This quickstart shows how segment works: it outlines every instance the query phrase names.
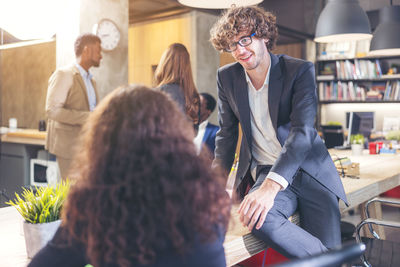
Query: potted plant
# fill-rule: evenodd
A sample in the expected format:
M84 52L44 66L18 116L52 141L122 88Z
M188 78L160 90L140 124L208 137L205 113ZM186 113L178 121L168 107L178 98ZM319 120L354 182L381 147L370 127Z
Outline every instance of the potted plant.
M20 196L16 193L16 199L5 203L14 206L24 219L23 225L25 241L28 258L31 258L53 237L61 222L60 217L60 213L63 203L66 198L70 186L70 182L63 182L53 186L36 187L28 189L24 188Z
M353 155L362 155L363 150L364 146L364 136L361 134L355 134L350 136L350 140L352 152Z

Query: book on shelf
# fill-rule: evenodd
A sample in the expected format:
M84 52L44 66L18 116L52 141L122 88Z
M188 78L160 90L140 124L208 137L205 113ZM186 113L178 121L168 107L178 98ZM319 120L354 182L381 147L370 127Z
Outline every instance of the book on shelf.
M379 82L373 82L371 86L367 86L363 83L359 83L351 81L334 81L320 82L318 86L319 99L322 101L380 101L400 101L400 80L393 80L395 81Z
M393 101L397 101L400 100L400 81L398 80L396 81L387 81L385 90L383 96L383 100Z
M364 87L352 82L352 81L347 82L337 81L327 82L319 83L318 89L319 93L319 99L322 101L362 101L367 99L370 100L375 100L374 96L370 95L367 95L366 90Z
M377 101L382 100L382 94L378 91L373 90L369 90L366 94L366 100L369 101Z
M347 60L337 60L334 65L336 69L336 78L345 80L368 79L374 79L382 77L382 72L381 65L379 59L372 60L364 59L357 59L351 60L345 59ZM324 72L320 74L325 74Z

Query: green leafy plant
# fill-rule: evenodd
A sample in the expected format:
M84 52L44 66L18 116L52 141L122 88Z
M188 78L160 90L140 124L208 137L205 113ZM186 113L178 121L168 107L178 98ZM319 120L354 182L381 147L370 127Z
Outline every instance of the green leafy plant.
M354 134L356 135L351 135L350 138L350 143L353 144L364 144L364 136L361 134Z
M329 121L327 124L327 125L332 126L341 126L342 124L340 122L336 121Z
M70 181L60 183L55 186L35 187L35 190L29 189L24 188L21 197L17 193L15 194L16 198L14 201L11 200L5 203L15 207L22 216L26 222L34 224L52 222L60 219L60 213L63 203L66 198L68 191L70 187Z
M394 131L390 131L386 134L385 138L388 140L395 140L400 141L400 130L392 130Z

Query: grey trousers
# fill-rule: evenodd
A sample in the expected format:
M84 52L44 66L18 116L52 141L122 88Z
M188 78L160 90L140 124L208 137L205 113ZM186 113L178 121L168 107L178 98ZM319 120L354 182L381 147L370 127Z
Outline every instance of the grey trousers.
M340 224L340 214L337 196L331 192L309 175L303 171L299 171L292 184L288 186L285 190L279 192L276 197L273 206L269 212L263 225L259 230L253 229L252 233L264 241L271 247L286 257L291 258L298 258L320 253L327 250L341 245ZM297 209L300 214L300 226L294 224L287 219L294 214ZM260 186L263 181L258 179L250 191L254 191Z

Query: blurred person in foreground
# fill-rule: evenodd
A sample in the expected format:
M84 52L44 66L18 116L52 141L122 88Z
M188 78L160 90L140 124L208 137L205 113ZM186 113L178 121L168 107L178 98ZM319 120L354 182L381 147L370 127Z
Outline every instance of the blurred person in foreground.
M223 178L217 171L209 168L210 162L206 156L197 156L193 140L194 136L193 129L177 106L164 93L141 86L127 86L115 90L103 100L90 117L84 129L82 148L75 162L73 174L78 175L76 182L71 189L62 212L62 224L52 240L31 260L30 267L57 266L84 266L89 263L96 267L109 266L201 266L219 267L226 266L223 245L230 209L230 201L224 189Z
M217 133L214 165L218 165L229 171L233 163L239 134L238 127L239 122L243 130L235 187L242 201L238 211L241 222L258 237L288 258L303 257L324 252L341 244L339 198L346 202L346 197L341 180L325 145L319 136L314 126L317 109L316 83L314 65L310 62L283 55L271 54L278 36L275 15L258 7L232 7L224 13L211 30L211 42L217 50L229 52L237 62L219 69L217 74L219 123L221 130ZM300 227L287 219L298 210L300 215Z

